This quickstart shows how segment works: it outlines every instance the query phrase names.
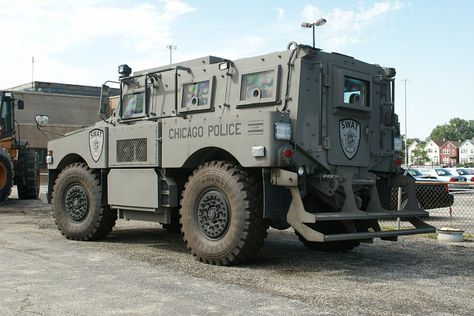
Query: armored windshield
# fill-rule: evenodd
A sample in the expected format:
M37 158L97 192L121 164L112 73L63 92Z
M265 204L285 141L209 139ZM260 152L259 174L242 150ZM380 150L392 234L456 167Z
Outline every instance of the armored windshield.
M345 75L344 80L344 103L349 104L360 105L368 107L370 106L369 99L369 82L351 77Z

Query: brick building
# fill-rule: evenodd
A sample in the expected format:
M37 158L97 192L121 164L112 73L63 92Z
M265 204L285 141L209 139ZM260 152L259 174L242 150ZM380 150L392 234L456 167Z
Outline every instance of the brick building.
M455 167L459 161L459 142L451 141L446 141L440 148L440 164L443 166Z

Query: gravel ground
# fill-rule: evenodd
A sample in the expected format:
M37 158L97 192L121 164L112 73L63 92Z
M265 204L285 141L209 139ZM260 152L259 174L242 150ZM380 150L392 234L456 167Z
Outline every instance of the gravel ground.
M474 242L442 244L432 239L417 237L404 237L398 242L376 241L372 244L364 244L349 253L337 254L314 252L303 247L291 231L279 231L271 230L263 248L256 261L248 265L237 267L221 267L206 265L195 261L186 251L180 235L167 233L158 224L118 221L115 230L102 242L74 242L63 239L55 227L49 206L39 201L27 201L10 200L7 205L0 206L0 229L18 231L43 241L73 249L86 245L88 249L113 256L128 263L143 265L157 269L164 269L172 274L226 288L230 286L253 295L262 295L286 302L301 314L307 314L309 310L317 314L361 314L365 315L396 314L424 315L428 314L445 315L474 315ZM243 310L255 303L250 300L240 301ZM136 286L134 295L139 295L141 288ZM275 311L265 310L271 315ZM0 249L4 246L0 239ZM156 287L161 287L158 279Z

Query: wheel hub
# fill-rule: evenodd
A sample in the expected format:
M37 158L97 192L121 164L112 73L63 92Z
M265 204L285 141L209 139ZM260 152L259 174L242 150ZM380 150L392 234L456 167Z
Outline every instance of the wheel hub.
M66 191L65 198L65 209L68 215L75 221L80 221L84 219L87 213L88 209L88 199L87 194L83 187L79 185L73 185Z
M205 236L211 239L218 239L222 237L227 230L230 218L230 209L229 204L224 194L220 191L216 189L211 189L202 194L199 200L197 208L197 216L199 225L201 230Z

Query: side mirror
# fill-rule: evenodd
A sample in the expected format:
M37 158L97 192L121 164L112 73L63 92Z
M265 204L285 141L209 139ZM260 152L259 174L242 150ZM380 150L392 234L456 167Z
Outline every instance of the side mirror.
M47 125L49 121L49 116L47 115L36 115L35 118L35 120L37 124L39 127L43 127L47 126Z
M102 116L104 115L108 115L109 111L109 101L110 87L106 85L102 85L100 99L99 111L98 114Z
M22 100L17 100L17 106L18 110L23 110L24 108L24 101Z

